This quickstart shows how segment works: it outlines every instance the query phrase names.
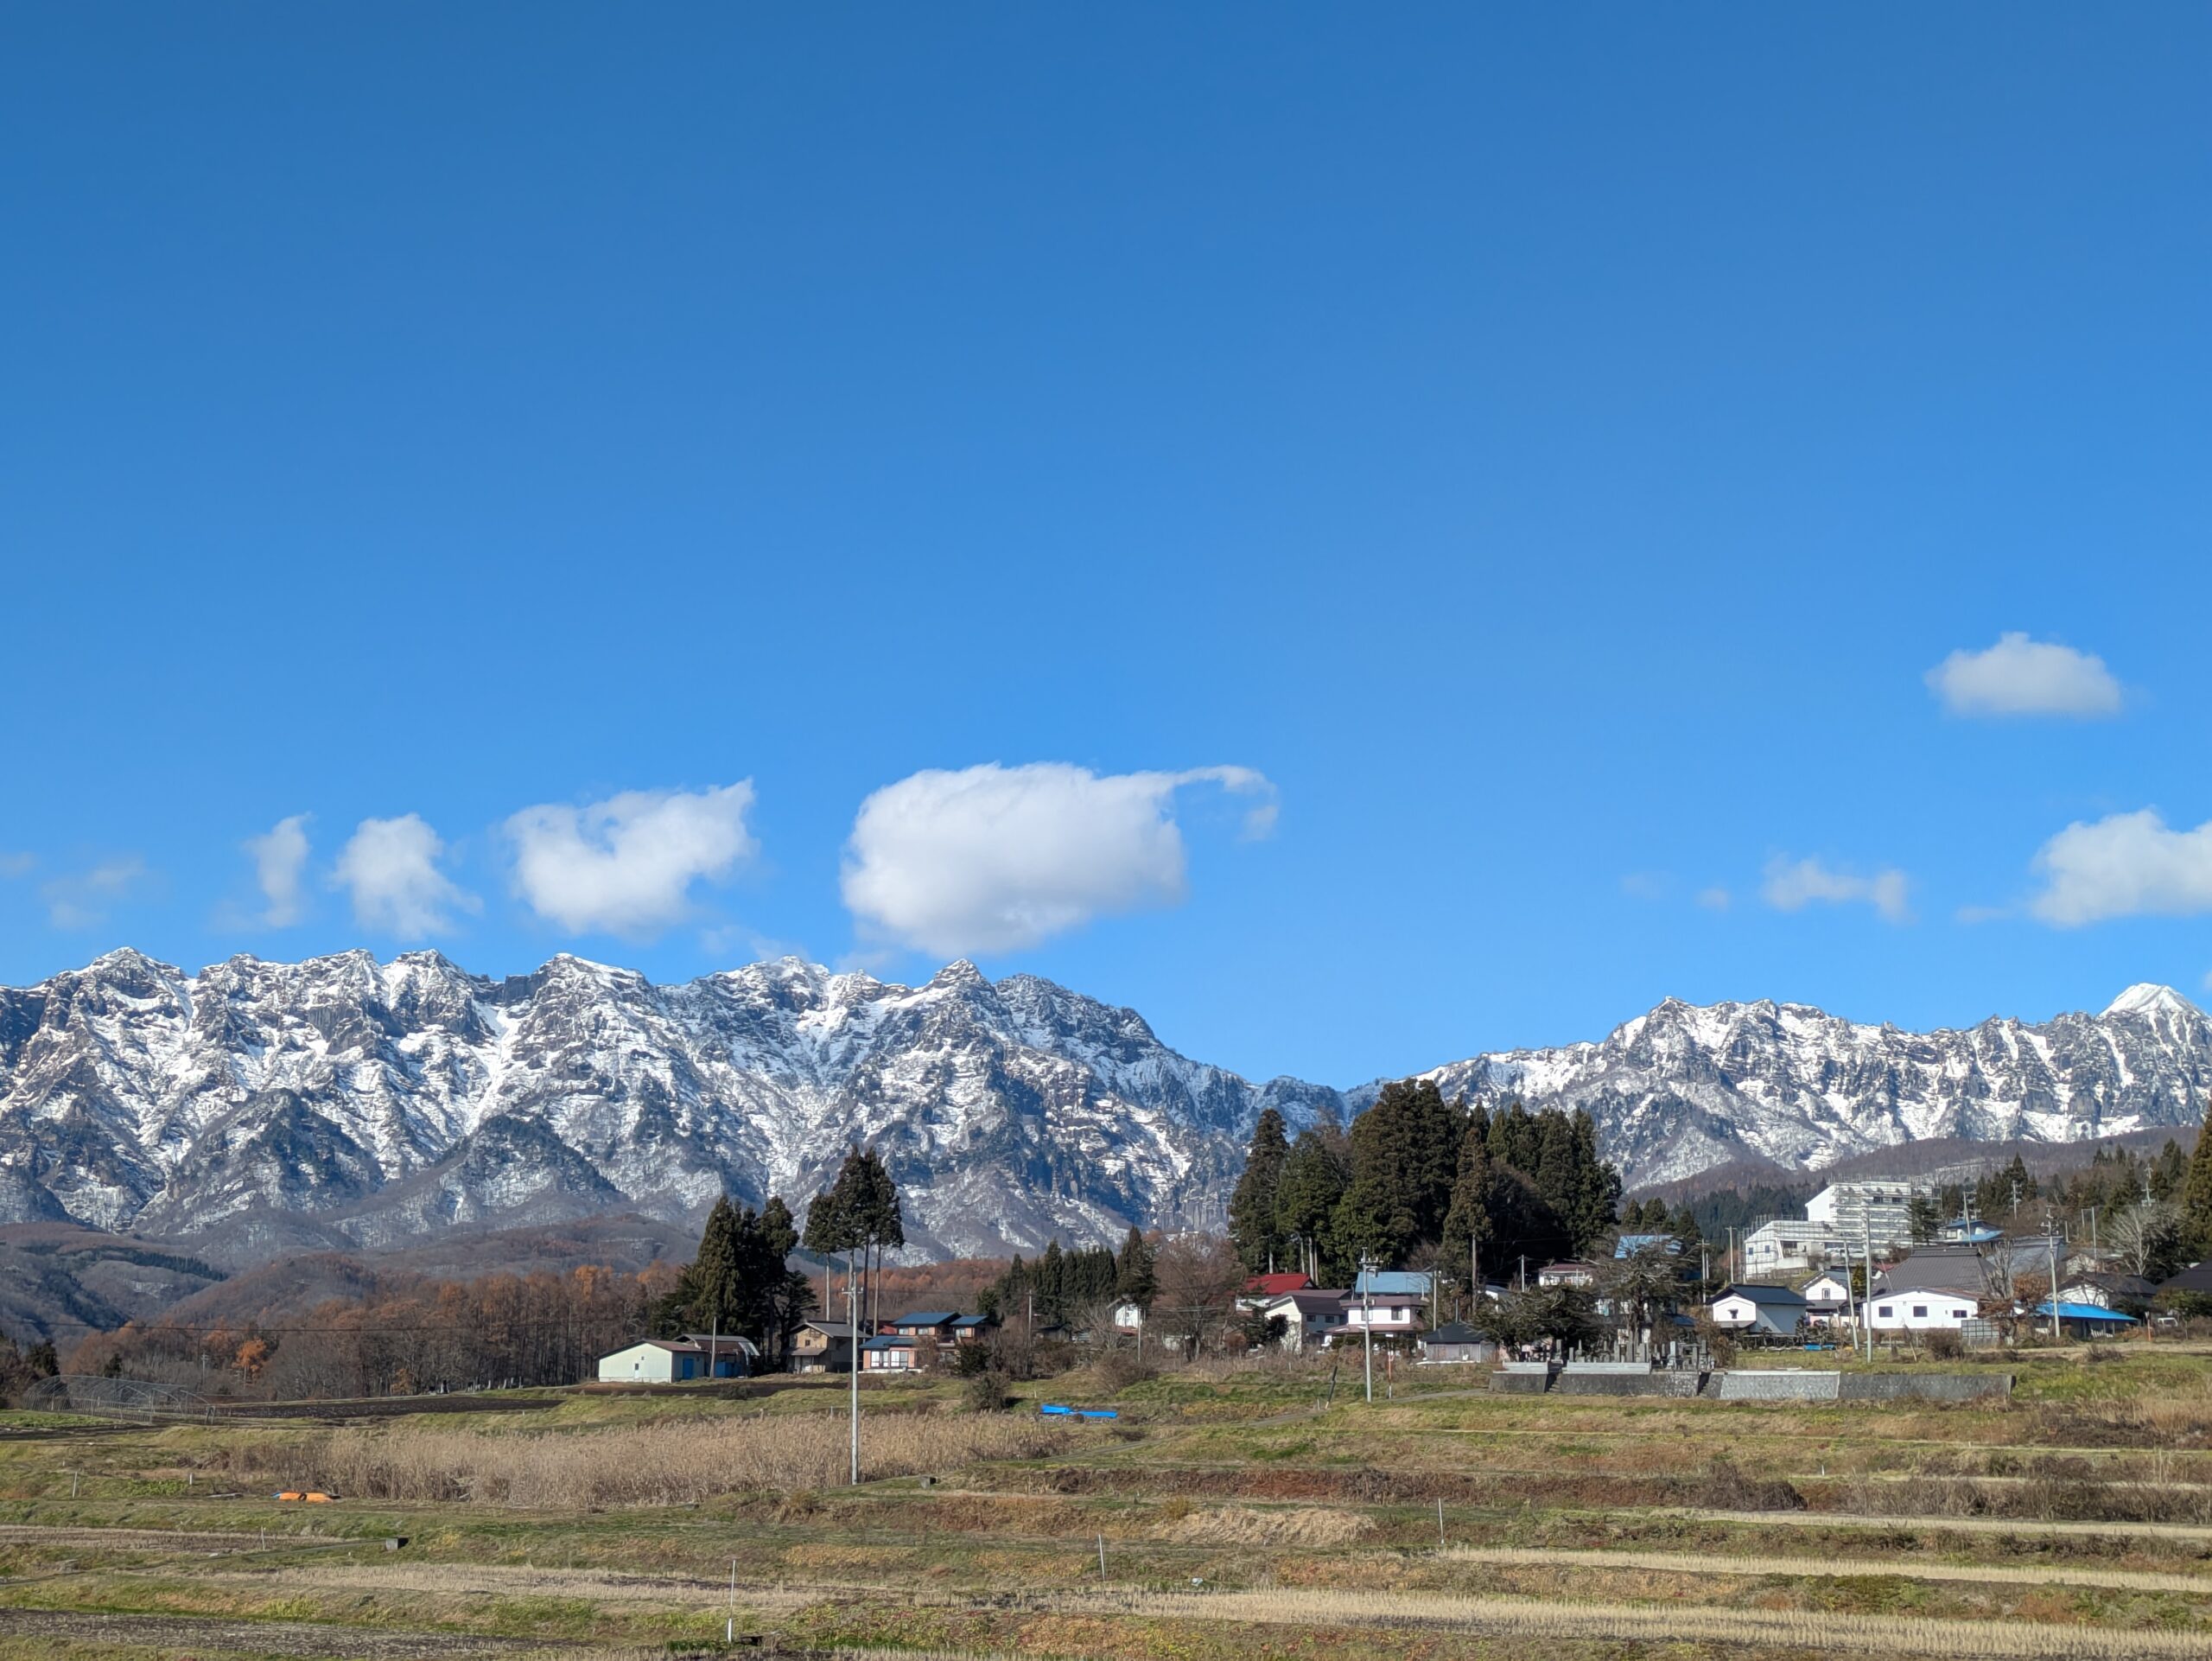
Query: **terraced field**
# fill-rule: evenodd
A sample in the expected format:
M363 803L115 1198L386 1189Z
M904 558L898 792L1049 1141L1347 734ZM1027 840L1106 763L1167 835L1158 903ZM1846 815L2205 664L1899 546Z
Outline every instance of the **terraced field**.
M1210 1658L1745 1657L1821 1654L2101 1658L2212 1656L2212 1359L2169 1346L2104 1360L2075 1352L2008 1360L2020 1383L2009 1403L1827 1405L1488 1395L1463 1377L1397 1382L1392 1401L1325 1400L1324 1379L1294 1365L1170 1372L1111 1390L1086 1374L1028 1387L1005 1413L976 1411L957 1381L884 1383L866 1391L865 1483L844 1487L844 1397L834 1381L753 1396L566 1397L492 1411L114 1429L87 1437L63 1420L0 1417L0 1659L59 1655L95 1661L289 1656L581 1658L717 1651ZM1117 1421L1068 1424L1035 1413L1044 1399L1113 1401ZM276 1502L275 1491L315 1487L343 1496L329 1506Z

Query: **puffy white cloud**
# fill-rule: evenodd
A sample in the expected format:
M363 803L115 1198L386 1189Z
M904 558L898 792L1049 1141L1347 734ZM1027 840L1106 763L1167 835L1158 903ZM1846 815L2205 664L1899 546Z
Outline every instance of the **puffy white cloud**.
M0 879L13 879L27 875L36 865L35 856L29 852L18 851L0 851Z
M56 876L41 884L38 893L47 907L50 923L58 929L91 928L105 921L109 906L129 893L149 874L143 860L134 855L106 860L85 871Z
M2031 911L2044 921L2071 927L2116 917L2145 914L2187 914L2212 911L2212 822L2186 831L2170 829L2155 810L2146 809L2087 823L2076 822L2049 839L2033 862L2045 885L2031 902Z
M1702 888L1696 896L1696 904L1709 910L1727 911L1732 904L1732 894L1727 888L1719 885Z
M923 771L874 792L861 804L847 849L842 883L844 901L866 929L925 952L948 957L1007 951L1026 947L1099 916L1174 904L1186 891L1186 850L1174 813L1176 792L1200 782L1262 799L1245 814L1245 836L1265 837L1274 824L1274 787L1257 771L1236 766L1102 776L1068 763Z
M1925 675L1925 681L1951 714L1968 716L2052 715L2092 717L2115 716L2123 705L2122 688L2100 658L2056 643L2034 641L2024 632L2007 632L1993 646L1980 652L1955 651Z
M1836 869L1813 857L1792 862L1779 856L1766 865L1761 895L1771 907L1795 913L1813 903L1868 903L1886 922L1899 923L1910 920L1907 878L1902 871L1888 867L1867 876Z
M434 830L416 813L392 818L363 820L340 854L332 875L335 884L349 891L355 920L364 926L397 936L410 937L444 932L453 927L453 911L476 912L480 902L453 884L437 867L446 847Z
M758 851L745 822L755 795L750 780L696 792L669 791L627 792L582 807L547 804L524 809L509 818L505 828L515 848L517 890L538 914L572 932L602 932L634 938L651 934L685 917L694 881L724 878Z
M255 865L256 879L266 903L257 921L268 927L285 927L299 922L305 911L304 878L310 847L305 827L310 816L299 814L283 818L265 834L249 838L241 845Z

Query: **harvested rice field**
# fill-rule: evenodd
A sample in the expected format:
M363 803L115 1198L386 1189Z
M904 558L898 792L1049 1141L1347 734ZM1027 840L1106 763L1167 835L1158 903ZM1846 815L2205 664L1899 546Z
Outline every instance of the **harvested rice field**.
M2104 1359L2069 1351L1988 1362L2018 1380L2010 1399L1826 1403L1491 1394L1478 1371L1401 1377L1371 1405L1308 1363L1084 1373L1020 1387L1006 1411L979 1411L955 1380L874 1380L863 1392L863 1481L846 1484L846 1393L835 1379L744 1394L559 1395L477 1407L118 1426L0 1414L0 1658L620 1657L712 1654L1100 1657L1132 1661L1357 1655L1373 1661L1890 1655L2099 1658L2212 1657L2212 1357L2168 1344ZM1069 1421L1038 1413L1046 1400L1113 1408L1114 1420ZM313 1491L338 1496L315 1505L273 1497Z

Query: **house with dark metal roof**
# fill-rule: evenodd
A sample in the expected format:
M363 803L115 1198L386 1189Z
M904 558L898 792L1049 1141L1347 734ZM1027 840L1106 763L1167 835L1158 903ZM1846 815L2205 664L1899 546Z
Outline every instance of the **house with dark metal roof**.
M1439 1365L1484 1365L1494 1359L1499 1348L1491 1338L1464 1322L1449 1322L1436 1328L1421 1340L1421 1363Z
M1712 1320L1719 1326L1751 1333L1785 1337L1796 1336L1805 1321L1808 1306L1803 1295L1789 1288L1761 1284L1731 1284L1712 1304Z

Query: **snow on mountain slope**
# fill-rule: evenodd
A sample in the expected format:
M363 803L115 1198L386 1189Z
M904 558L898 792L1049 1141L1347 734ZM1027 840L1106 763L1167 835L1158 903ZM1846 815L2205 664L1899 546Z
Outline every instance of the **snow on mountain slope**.
M1588 1108L1599 1123L1603 1143L1634 1182L1669 1181L1748 1155L1806 1169L1914 1139L2075 1141L2202 1121L2212 1081L2212 1021L2170 987L2133 986L2101 1015L2067 1014L2039 1025L1994 1017L1971 1028L1920 1034L1847 1021L1806 1006L1761 1001L1696 1007L1670 999L1596 1043L1479 1056L1432 1071L1445 1092L1478 1100ZM1372 1098L1371 1086L1349 1094L1356 1106Z
M288 965L238 957L193 975L124 950L29 989L0 990L0 1221L64 1213L93 1225L198 1237L243 1260L308 1239L385 1244L441 1226L544 1223L626 1206L669 1219L696 1219L725 1190L756 1203L776 1192L803 1206L855 1138L878 1144L907 1189L910 1236L920 1251L1035 1250L1051 1238L1115 1238L1130 1224L1217 1223L1254 1120L1271 1103L1299 1126L1339 1102L1335 1091L1281 1079L1262 1087L1167 1050L1140 1017L1027 977L994 984L963 962L911 989L786 958L664 988L632 971L561 955L531 975L498 982L468 975L435 952L408 953L385 965L361 951Z
M0 1221L59 1219L194 1238L194 1251L241 1263L298 1246L391 1245L445 1228L543 1225L618 1209L691 1223L725 1190L756 1204L772 1192L803 1206L855 1139L876 1143L903 1183L916 1254L1039 1249L1047 1239L1114 1240L1130 1225L1218 1225L1258 1112L1274 1105L1294 1130L1373 1098L1282 1077L1260 1085L1168 1049L1139 1015L1020 974L995 983L963 962L912 988L785 958L671 986L568 955L505 981L471 976L433 951L380 963L364 951L285 964L239 957L192 974L124 950L29 989L0 989ZM2200 1120L2212 1081L2212 1021L2171 988L2133 986L2103 1013L1916 1034L1770 1001L1696 1008L1671 999L1596 1042L1479 1056L1433 1072L1449 1095L1588 1109L1632 1181L1662 1181L1751 1155L1802 1168L1926 1136L2072 1140Z

